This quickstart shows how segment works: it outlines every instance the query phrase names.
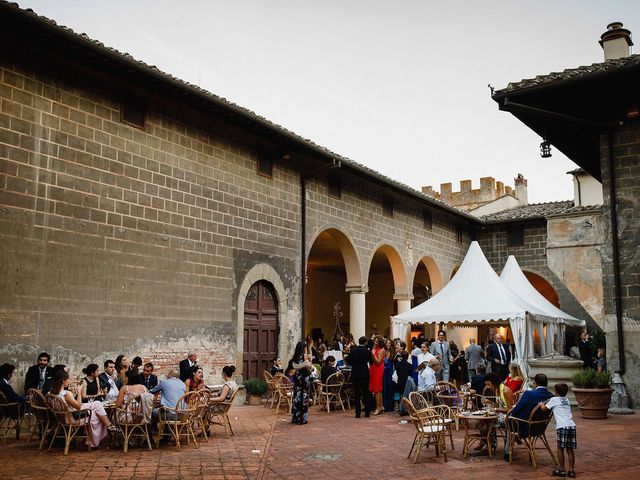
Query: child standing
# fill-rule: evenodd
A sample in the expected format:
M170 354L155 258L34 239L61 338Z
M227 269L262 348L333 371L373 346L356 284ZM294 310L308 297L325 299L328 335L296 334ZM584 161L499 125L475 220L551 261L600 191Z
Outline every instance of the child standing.
M551 409L554 415L556 423L557 441L557 451L559 462L559 466L555 468L551 475L557 477L575 477L575 460L574 451L577 447L576 425L573 420L569 402L566 396L568 392L568 386L564 383L559 383L554 386L555 396L550 399L546 404L540 404L543 409ZM565 464L564 453L566 449L569 465L569 469L565 473Z

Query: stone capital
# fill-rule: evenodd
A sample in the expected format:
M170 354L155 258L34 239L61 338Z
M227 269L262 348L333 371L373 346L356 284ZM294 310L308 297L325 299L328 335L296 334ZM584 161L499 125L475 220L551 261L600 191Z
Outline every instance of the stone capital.
M396 300L413 300L414 298L415 297L411 294L406 292L402 293L397 293L393 295L393 299Z
M354 286L346 285L345 290L348 294L355 293L366 294L368 291L368 286L366 285L356 285Z

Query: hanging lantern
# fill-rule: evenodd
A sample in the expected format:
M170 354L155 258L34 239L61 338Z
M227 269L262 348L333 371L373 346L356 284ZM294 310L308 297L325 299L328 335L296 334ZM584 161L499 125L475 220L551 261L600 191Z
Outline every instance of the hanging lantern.
M548 158L552 156L551 151L551 145L549 141L545 139L541 142L540 147L540 154L542 158Z

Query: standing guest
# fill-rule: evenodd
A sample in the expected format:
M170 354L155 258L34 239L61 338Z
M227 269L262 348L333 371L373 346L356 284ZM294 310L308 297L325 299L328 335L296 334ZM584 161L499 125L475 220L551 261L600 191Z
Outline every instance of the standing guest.
M309 333L306 338L306 352L311 355L310 361L314 364L319 364L321 359L320 354L313 339Z
M524 374L518 364L514 362L509 364L509 375L504 382L507 387L514 393L520 390L524 381Z
M607 370L606 357L606 353L604 348L600 347L597 351L597 360L596 367L598 372L603 372Z
M465 350L465 360L467 361L467 365L468 381L471 381L471 378L477 374L476 368L479 363L483 362L483 352L482 347L476 344L475 338L471 337L469 340L470 344Z
M360 418L361 414L361 408L364 407L365 417L369 417L371 408L373 403L369 389L370 374L368 365L371 360L371 352L366 348L367 338L363 336L359 338L359 345L350 349L349 355L346 359L347 364L351 365L351 374L350 379L353 384L355 399L355 418Z
M540 402L544 402L550 399L553 395L547 388L548 382L547 375L539 373L534 376L534 389L524 392L519 400L510 413L511 416L524 420L528 420L533 410ZM527 436L528 430L527 426L520 424L519 427L520 428L519 435L521 438Z
M439 361L441 365L441 372L438 377L445 381L449 382L450 374L450 368L451 354L449 345L446 340L444 331L440 330L438 333L438 337L437 341L433 342L430 347L431 354L435 356Z
M226 401L230 401L233 395L238 388L238 386L234 378L236 367L232 365L226 365L222 370L223 386L220 394L216 396L210 397L209 402L212 403L218 403Z
M585 369L593 367L593 356L590 343L590 338L587 332L583 331L580 336L580 341L578 346L580 355L580 359L583 361L583 368Z
M120 429L111 422L108 417L103 405L100 401L96 401L85 403L82 402L80 389L78 389L77 398L68 390L69 382L69 373L62 371L56 374L50 394L59 396L64 402L71 412L87 409L92 412L90 420L90 427L88 431L87 443L90 447L95 448L99 446L103 439L107 436L107 432L114 434L121 433Z
M144 364L142 373L141 374L141 383L149 390L153 388L158 385L158 380L157 375L153 374L154 366L150 361Z
M462 383L466 383L467 374L466 370L467 368L467 364L465 360L465 354L464 350L459 350L454 341L450 341L450 347L452 359L450 374L450 381L458 388Z
M183 359L179 364L179 368L180 372L179 377L183 382L187 380L190 376L192 372L192 368L197 364L197 355L193 352L188 352L187 358Z
M50 360L50 356L47 352L43 352L38 355L37 364L30 367L26 372L24 386L24 392L27 393L32 388L41 390L49 377L50 379L52 375L52 369L49 365Z
M371 362L369 368L369 373L370 377L369 382L369 391L374 395L376 408L373 415L378 415L384 412L382 398L385 351L385 342L382 337L378 337L374 344L373 350L371 354Z
M156 394L161 392L160 402L162 407L163 406L174 410L180 397L186 393L186 386L184 382L180 380L179 373L176 369L172 369L167 373L167 377L165 380L161 380L158 385L150 390L150 393ZM155 408L152 413L153 426L157 425L158 420L160 413L160 409ZM168 419L175 419L175 413L168 411L164 411L163 414Z
M109 389L107 393L107 399L116 399L118 395L119 391L116 381L117 376L116 375L115 362L109 359L104 362L104 371L98 377L102 379L109 385Z
M304 342L298 342L295 349L293 357L290 359L289 364L295 371L293 386L292 410L292 418L291 423L300 425L307 424L308 420L308 408L310 395L311 381L311 370L313 366L311 362L312 355L304 352L307 346Z
M10 382L16 367L8 363L0 365L0 390L6 398L8 404L16 404L8 406L8 416L13 419L18 418L24 414L28 400L26 396L22 396L17 394L9 382Z
M569 389L567 384L563 383L559 383L554 385L555 396L550 399L546 404L542 403L539 404L543 410L548 409L552 410L556 422L557 442L557 449L559 464L554 470L551 475L557 477L575 477L575 458L574 451L577 447L576 425L573 419L569 401L566 397ZM565 462L564 455L566 449L569 465L569 470L565 472Z
M409 354L405 349L400 352L400 358L395 364L395 369L397 376L396 391L402 396L405 389L407 380L411 375L413 369L411 363L408 362Z
M116 357L115 364L116 379L115 380L117 387L120 388L125 384L126 373L129 369L130 366L129 361L126 356L121 354Z
M390 412L394 410L394 384L393 380L394 366L394 359L396 355L396 348L392 340L388 339L385 342L385 352L383 362L384 362L383 373L383 388L382 393L383 407L385 412Z
M278 373L282 373L283 371L280 358L275 358L273 364L270 369L270 371L269 371L272 376L276 375Z
M337 372L335 365L335 358L333 355L329 355L325 361L325 363L322 368L320 374L322 384L326 385L327 380L329 376Z
M186 387L186 391L189 392L199 390L205 387L203 377L204 375L202 367L195 365L192 369L191 377L186 380L185 383Z
M106 396L106 392L108 392L109 386L108 382L99 377L99 366L96 364L90 364L82 370L85 375L80 387L80 396L82 401L88 401L89 397Z
M55 377L58 372L63 371L68 372L67 366L63 364L57 364L52 367L52 372L50 377L46 381L42 389L42 393L45 397L50 391Z
M492 372L498 374L502 381L506 379L508 372L508 366L511 361L511 355L509 347L503 343L503 339L501 334L498 333L494 335L494 343L489 344L487 356L488 362L490 363Z
M137 356L132 359L130 367L130 370L135 371L135 373L141 373L140 371L144 362L140 356Z
M437 382L437 375L441 368L441 362L436 358L432 358L428 363L424 362L418 367L419 373L418 391L422 392L429 391L433 391L434 387Z

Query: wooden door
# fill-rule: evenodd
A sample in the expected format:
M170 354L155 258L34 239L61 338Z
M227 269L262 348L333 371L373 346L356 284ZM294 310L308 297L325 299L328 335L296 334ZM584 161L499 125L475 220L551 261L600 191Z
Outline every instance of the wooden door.
M278 340L278 315L277 302L274 290L271 284L265 281L260 281L252 285L246 297L244 308L243 370L243 378L262 378L262 372L269 369L273 361L277 356Z

